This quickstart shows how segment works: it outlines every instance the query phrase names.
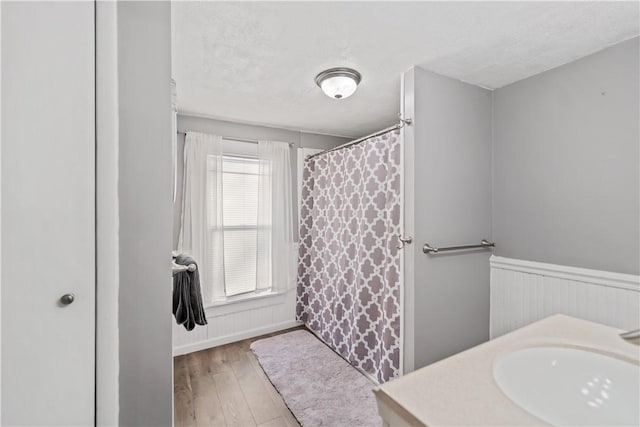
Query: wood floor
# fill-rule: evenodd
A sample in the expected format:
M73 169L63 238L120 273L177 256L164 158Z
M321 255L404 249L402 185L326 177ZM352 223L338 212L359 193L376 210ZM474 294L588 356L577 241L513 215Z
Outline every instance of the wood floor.
M263 371L249 346L255 340L269 336L273 336L293 330L288 330L193 353L174 358L174 414L176 427L195 426L238 426L299 427L298 423L286 406L284 402Z

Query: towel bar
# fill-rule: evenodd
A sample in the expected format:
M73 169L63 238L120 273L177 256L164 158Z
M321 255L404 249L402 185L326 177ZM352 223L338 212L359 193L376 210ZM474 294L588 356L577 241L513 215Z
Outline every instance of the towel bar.
M172 273L174 274L180 272L186 271L190 271L191 272L196 271L197 268L195 264L183 265L179 265L174 262L172 264Z
M447 247L437 248L438 247L433 247L427 243L423 245L423 253L428 254L436 254L442 252L449 251L470 249L481 248L488 248L497 246L494 242L490 242L483 238L479 245L468 245Z

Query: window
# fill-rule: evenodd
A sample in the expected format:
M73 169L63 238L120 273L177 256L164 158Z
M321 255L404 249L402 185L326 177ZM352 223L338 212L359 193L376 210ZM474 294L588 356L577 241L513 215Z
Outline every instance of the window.
M263 289L267 286L257 283L258 247L258 213L259 163L257 158L229 155L224 155L222 159L222 218L224 241L224 280L225 295L229 297L256 291L257 288ZM265 224L260 224L261 230L265 230ZM210 169L209 173L216 173Z
M179 249L198 260L204 305L209 307L251 298L287 292L295 287L297 251L293 236L293 196L291 182L291 151L289 143L274 141L261 141L257 144L223 140L220 136L189 132L185 142L183 208L179 242Z

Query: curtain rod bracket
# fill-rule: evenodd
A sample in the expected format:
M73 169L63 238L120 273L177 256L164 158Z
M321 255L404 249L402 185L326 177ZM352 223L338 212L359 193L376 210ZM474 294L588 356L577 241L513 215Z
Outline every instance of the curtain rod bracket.
M403 118L401 113L398 113L398 118L402 125L412 125L412 118Z

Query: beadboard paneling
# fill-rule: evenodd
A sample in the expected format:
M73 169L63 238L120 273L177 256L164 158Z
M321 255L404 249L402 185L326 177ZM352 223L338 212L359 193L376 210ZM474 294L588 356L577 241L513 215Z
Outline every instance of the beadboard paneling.
M550 315L560 313L628 330L638 328L640 321L640 280L639 276L549 264L492 256L491 261L490 335L492 339Z
M206 309L208 325L198 326L191 331L187 331L181 326L173 322L173 356L184 354L233 342L292 327L298 325L295 321L295 289L284 294L271 296L264 298L249 300Z

